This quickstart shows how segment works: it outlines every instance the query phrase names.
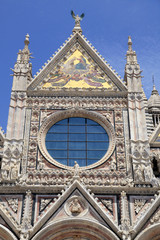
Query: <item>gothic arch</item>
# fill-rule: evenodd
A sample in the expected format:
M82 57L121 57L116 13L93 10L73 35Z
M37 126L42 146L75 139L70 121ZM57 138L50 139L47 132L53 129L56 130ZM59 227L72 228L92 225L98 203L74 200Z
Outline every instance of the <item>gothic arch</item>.
M7 240L5 239L10 240L17 240L17 239L13 233L8 229L4 226L0 224L0 239L3 240Z
M136 240L159 240L160 238L160 223L156 224L142 231L135 239Z
M71 218L73 219L62 220L55 222L57 223L52 223L47 226L37 233L32 239L33 240L43 240L47 238L49 240L57 240L70 239L68 240L76 239L80 238L78 239L93 240L119 240L119 239L112 231L100 224L94 221L81 219Z

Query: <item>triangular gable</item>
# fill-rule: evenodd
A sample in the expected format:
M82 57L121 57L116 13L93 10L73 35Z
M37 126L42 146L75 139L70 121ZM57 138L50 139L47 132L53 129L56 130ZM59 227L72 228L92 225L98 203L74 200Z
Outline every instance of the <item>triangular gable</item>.
M141 213L137 219L138 220L134 223L133 228L133 237L132 235L133 239L137 233L138 235L141 230L142 232L142 227L146 224L147 227L147 223L150 218L151 220L151 217L159 206L160 206L160 194L156 195L152 198L152 199L148 205L146 203L146 207L144 207ZM145 218L145 222L144 220Z
M33 228L31 232L32 237L40 228L44 227L51 218L53 216L54 218L54 214L61 209L61 206L65 206L65 203L68 202L68 206L72 207L71 206L71 201L74 201L74 196L72 195L74 191L78 191L84 205L83 204L84 212L87 204L91 206L95 211L99 219L102 219L102 223L103 221L107 225L116 233L120 230L116 222L114 222L113 217L104 210L104 206L98 202L98 198L94 198L94 194L89 194L91 193L87 190L85 188L78 180L75 180L69 187L69 188L64 191L62 191L62 195L59 195L58 198L46 212L41 216L40 215L38 220L33 227ZM75 211L75 215L77 210L69 208L65 207L66 209L66 213L68 210L68 219L69 217L70 212ZM83 195L83 200L82 198Z
M132 212L131 217L131 222L133 226L139 219L142 213L146 211L150 206L151 201L153 200L153 196L136 196L132 195L134 196L130 196L130 211Z
M6 223L7 225L8 223L10 230L11 228L13 232L14 231L18 236L19 234L19 230L20 224L18 222L13 216L10 212L8 208L6 208L5 204L2 202L0 202L0 217L2 217L2 218Z
M102 90L108 92L114 93L121 92L126 92L127 88L119 77L109 66L86 40L84 37L77 33L72 35L66 43L46 65L37 75L31 83L28 88L28 93L32 94L32 90L36 94L42 92L46 94L53 94L59 93L63 88L63 95L64 93L64 88L66 91L69 90L82 89L83 91L87 90L98 91Z
M149 140L151 147L160 147L160 122L159 124L152 134Z
M41 216L46 213L46 211L50 208L57 198L57 196L55 195L37 195L36 198L35 210L34 219L34 223L36 223L38 221L39 217L40 216Z
M102 224L108 228L109 227L99 214L98 215L94 208L91 205L85 198L77 188L70 196L53 215L47 222L44 227L48 226L49 225L54 222L56 222L60 220L66 220L66 218L71 217L71 218L76 217L80 218L93 220L94 222L96 221L101 224Z

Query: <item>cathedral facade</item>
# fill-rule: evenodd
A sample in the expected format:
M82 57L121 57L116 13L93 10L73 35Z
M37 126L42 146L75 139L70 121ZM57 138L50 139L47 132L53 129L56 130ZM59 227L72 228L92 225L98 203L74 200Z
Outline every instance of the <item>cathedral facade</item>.
M136 52L132 48L131 36L128 40L128 48L127 52L124 79L120 79L118 75L83 35L80 23L81 17L75 17L75 26L72 34L36 75L32 78L32 66L30 62L29 35L26 35L24 49L19 51L13 71L13 82L6 135L0 128L0 149L1 163L0 186L0 239L5 240L96 240L160 240L160 96L154 85L149 101L146 97L142 87L141 78L141 70L137 60Z

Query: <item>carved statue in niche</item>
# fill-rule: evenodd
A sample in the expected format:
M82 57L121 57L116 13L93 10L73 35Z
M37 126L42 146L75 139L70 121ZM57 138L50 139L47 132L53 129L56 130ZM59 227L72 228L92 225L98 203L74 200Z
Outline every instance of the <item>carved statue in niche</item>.
M13 179L13 180L18 178L18 167L15 161L11 169L11 179Z
M144 166L144 164L137 164L134 168L134 180L138 182L138 181L141 182L145 182L150 183L154 186L159 186L160 184L160 183L159 179L154 176L153 171L151 167L151 166L150 162L146 162Z
M110 185L110 180L109 176L106 176L105 179L105 184L103 185Z
M134 180L137 181L144 182L144 181L143 166L141 164L137 164L134 169Z
M99 176L98 176L95 182L95 184L100 186L101 184L102 186L102 178Z
M3 180L9 180L9 166L5 166L5 170L4 168L1 172L1 176Z
M110 170L112 171L116 170L116 164L113 160L110 165Z
M148 163L146 163L144 167L144 178L146 182L150 182L153 176L153 172L151 168L151 165Z

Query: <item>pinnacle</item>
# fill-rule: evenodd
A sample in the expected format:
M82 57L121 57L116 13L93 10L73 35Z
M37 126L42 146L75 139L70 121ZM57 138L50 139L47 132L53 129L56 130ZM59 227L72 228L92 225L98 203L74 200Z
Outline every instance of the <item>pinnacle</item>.
M159 95L159 94L155 86L155 85L154 83L153 88L151 95Z
M29 34L27 33L25 37L25 42L24 40L25 46L27 46L29 45Z
M131 36L128 36L128 50L131 51L132 51L132 43Z
M128 49L126 57L127 55L127 63L130 64L137 64L137 61L136 52L132 50L132 43L131 36L128 36Z

